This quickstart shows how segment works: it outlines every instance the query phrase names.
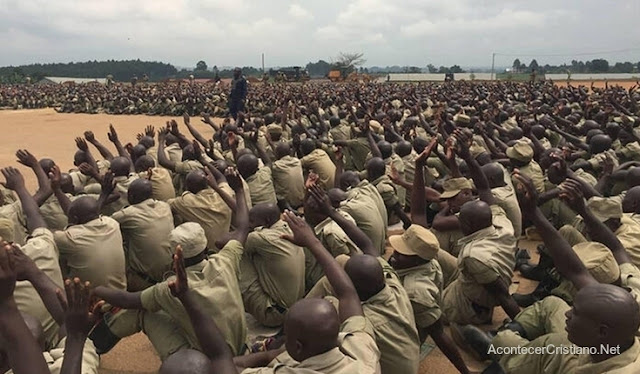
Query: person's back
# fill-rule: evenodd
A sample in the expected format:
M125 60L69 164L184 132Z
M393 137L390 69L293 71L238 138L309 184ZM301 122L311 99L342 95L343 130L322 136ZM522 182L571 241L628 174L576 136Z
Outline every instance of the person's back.
M54 234L62 262L66 264L69 269L68 276L77 277L96 286L105 286L118 289L126 289L125 260L123 245L123 241L118 222L111 218L102 216L82 224L73 225L63 231L59 231Z
M258 169L253 175L249 176L245 179L249 187L250 191L251 201L254 206L258 204L269 203L277 203L276 193L274 187L274 183L271 169L265 166Z
M375 247L379 249L383 253L386 239L386 232L387 228L385 222L386 216L381 215L375 200L363 193L353 192L347 200L343 201L340 205L339 210L348 213L355 220L358 227L370 237Z
M115 213L112 218L119 222L124 238L128 256L127 263L129 268L138 276L150 283L157 283L163 280L164 273L170 270L172 251L168 242L169 235L174 226L173 217L171 213L171 209L167 203L151 199L147 199L142 202L131 205Z
M304 198L304 181L302 165L300 160L291 156L285 156L277 160L272 163L272 171L273 183L277 199L287 201L293 208L301 205Z
M321 149L315 149L301 159L302 167L307 171L312 171L318 174L321 183L324 189L328 189L333 188L336 168L335 165L325 151Z

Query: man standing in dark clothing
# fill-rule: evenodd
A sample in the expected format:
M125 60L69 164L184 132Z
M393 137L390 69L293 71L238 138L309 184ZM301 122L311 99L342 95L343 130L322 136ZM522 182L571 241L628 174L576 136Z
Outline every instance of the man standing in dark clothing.
M231 116L235 119L237 119L237 113L244 110L245 99L247 94L247 83L246 79L242 75L242 70L237 66L234 70L234 75L233 79L231 83L231 90L229 100L229 112Z

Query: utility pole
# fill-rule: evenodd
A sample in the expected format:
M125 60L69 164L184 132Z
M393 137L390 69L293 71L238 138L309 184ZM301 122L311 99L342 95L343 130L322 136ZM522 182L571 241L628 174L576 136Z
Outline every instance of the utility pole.
M493 53L492 56L492 61L491 74L491 78L492 82L494 80L495 64L495 59L496 53Z
M265 73L265 69L264 58L264 53L262 53L262 70L263 74Z

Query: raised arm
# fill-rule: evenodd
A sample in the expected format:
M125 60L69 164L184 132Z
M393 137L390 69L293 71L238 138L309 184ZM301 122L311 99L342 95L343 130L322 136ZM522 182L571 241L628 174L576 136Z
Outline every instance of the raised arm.
M21 174L18 170L12 167L8 167L1 170L2 174L7 182L3 183L5 187L15 192L21 201L22 209L26 218L28 231L32 234L35 229L42 227L47 227L45 222L40 213L38 205L26 188L23 176Z
M462 131L458 129L453 134L454 138L457 139L457 145L456 150L459 156L466 162L480 199L490 205L496 204L492 193L487 179L477 161L470 154L469 150L471 143L471 137L466 134Z
M76 137L75 140L77 148L85 153L86 161L84 161L96 170L96 171L100 169L99 168L95 159L90 151L87 143L84 139L80 137Z
M424 227L428 229L428 222L426 214L426 209L427 209L424 178L424 169L427 160L432 151L437 145L437 138L434 137L425 149L415 160L415 171L413 185L411 193L411 218L414 223Z
M42 205L51 195L52 191L49 179L37 159L27 150L17 150L16 156L21 164L31 168L36 176L39 188L33 196L38 206Z
M49 177L52 189L65 215L67 215L69 208L71 204L71 200L67 196L61 189L60 185L61 183L61 173L59 168L56 164L49 173Z
M208 147L208 140L197 131L190 122L190 118L187 112L186 114L186 111L183 115L183 120L185 125L193 137L204 147Z
M157 156L158 162L161 166L174 172L176 168L176 163L168 158L165 152L165 142L166 136L169 132L169 130L165 128L161 128L158 133L158 152Z
M87 142L91 143L99 152L104 159L109 161L113 159L114 157L110 150L99 141L96 139L94 133L91 131L85 131L84 136Z
M580 289L585 286L597 282L591 275L570 245L558 232L542 213L537 204L537 193L531 179L515 171L514 177L518 183L516 186L518 199L523 215L531 219L539 232L550 255L559 273L566 278L571 281L576 288Z
M332 207L326 193L315 183L309 192L318 205L320 209L342 228L347 235L363 252L363 253L377 257L380 253L379 249L375 248L370 238L353 223L340 214L336 209Z
M113 143L117 150L119 156L123 157L130 158L129 154L125 149L120 141L117 133L113 125L111 123L109 126L109 132L107 135L109 140Z
M560 195L563 200L582 217L592 239L601 243L608 247L614 256L618 264L628 263L632 262L626 250L615 234L602 222L594 216L590 209L585 205L582 187L576 180L567 180L562 187L563 192Z
M291 211L284 212L284 219L288 224L294 235L284 235L283 238L290 241L294 244L308 248L312 253L319 263L333 288L339 301L339 315L342 322L353 316L363 316L362 306L353 283L342 267L323 246L316 237L313 231L303 219L298 217Z
M233 216L233 225L235 229L232 233L234 239L244 244L246 241L249 231L249 219L248 208L246 202L245 194L247 193L245 190L240 176L235 168L230 167L225 170L225 176L230 186L235 191L236 205L235 213Z
M15 374L50 374L49 370L43 357L42 352L33 335L25 323L18 309L13 296L15 288L17 276L10 255L11 247L8 245L0 247L0 335L5 342L4 347L8 361L9 366Z
M213 368L216 373L229 374L238 374L233 359L233 355L214 320L200 308L198 304L194 299L189 289L182 250L179 245L176 249L176 253L173 257L173 268L176 278L168 283L172 295L180 300L190 320L203 352L211 361Z

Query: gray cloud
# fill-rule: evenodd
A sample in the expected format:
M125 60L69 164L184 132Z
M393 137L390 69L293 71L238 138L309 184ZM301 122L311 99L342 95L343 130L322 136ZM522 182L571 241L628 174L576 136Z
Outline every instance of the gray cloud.
M192 66L202 58L210 65L260 65L260 53L265 53L267 65L299 65L320 59L328 60L342 50L364 52L368 65L438 65L489 66L492 52L523 54L522 60L528 63L534 54L540 64L570 62L572 56L539 56L551 54L571 54L637 48L632 51L593 56L576 56L577 59L607 58L611 61L640 61L640 35L637 31L637 19L640 14L640 2L636 0L600 1L591 0L541 1L453 0L446 1L432 0L276 0L265 2L246 0L203 0L115 0L97 1L55 0L0 0L0 40L4 41L0 65L31 63L133 58L167 61L180 66ZM498 56L498 65L509 65L514 56Z

